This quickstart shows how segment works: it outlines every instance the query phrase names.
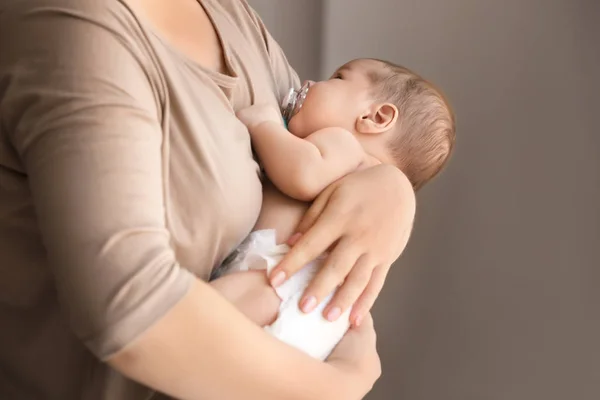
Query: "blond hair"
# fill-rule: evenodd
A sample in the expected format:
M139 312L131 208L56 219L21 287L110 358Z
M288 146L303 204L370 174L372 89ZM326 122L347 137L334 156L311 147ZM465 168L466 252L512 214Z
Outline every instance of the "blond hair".
M455 139L455 118L448 102L440 90L431 83L407 68L386 61L374 59L384 65L383 70L371 71L370 77L374 84L379 100L393 103L398 109L399 113L397 133L389 144L391 153L398 167L407 175L416 191L438 174L446 164L453 150Z

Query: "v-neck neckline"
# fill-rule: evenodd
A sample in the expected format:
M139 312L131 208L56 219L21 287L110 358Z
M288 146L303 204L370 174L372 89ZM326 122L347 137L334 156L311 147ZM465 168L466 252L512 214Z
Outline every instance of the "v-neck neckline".
M202 7L210 22L214 30L222 50L225 67L229 74L223 73L207 67L193 59L173 44L145 17L137 13L127 4L126 0L120 0L129 10L140 25L162 44L165 48L187 65L193 69L197 69L210 76L211 79L220 86L229 88L233 88L237 83L239 78L231 62L231 52L226 38L219 27L219 23L214 8L205 0L195 0L201 8Z

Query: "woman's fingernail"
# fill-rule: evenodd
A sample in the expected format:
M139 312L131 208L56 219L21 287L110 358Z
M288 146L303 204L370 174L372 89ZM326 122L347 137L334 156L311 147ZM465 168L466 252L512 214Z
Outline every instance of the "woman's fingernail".
M338 307L333 307L327 314L327 320L332 322L336 320L341 314L341 309Z
M285 280L286 275L284 271L277 271L271 279L271 285L274 287L276 287L282 284Z
M287 244L291 246L295 245L297 243L301 236L301 233L295 233L287 240Z
M304 313L308 313L312 311L316 306L317 305L317 301L315 297L314 296L310 296L304 300L301 306L301 308Z
M362 322L362 318L359 314L359 316L356 316L354 320L354 323L356 327L359 327Z

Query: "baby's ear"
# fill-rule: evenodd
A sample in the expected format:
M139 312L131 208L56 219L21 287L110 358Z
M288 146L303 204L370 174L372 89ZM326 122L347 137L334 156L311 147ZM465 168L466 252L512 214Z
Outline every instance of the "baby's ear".
M377 134L385 132L394 127L397 121L399 112L396 106L390 103L383 103L381 104L374 104L361 115L359 117L356 122L356 128L357 132L365 134Z

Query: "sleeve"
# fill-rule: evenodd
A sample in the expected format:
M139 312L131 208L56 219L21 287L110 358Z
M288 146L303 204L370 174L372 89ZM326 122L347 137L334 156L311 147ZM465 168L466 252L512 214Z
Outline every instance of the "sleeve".
M267 29L263 21L253 8L244 0L244 2L252 18L259 29L264 41L269 55L272 73L273 75L278 96L281 102L291 88L299 89L301 83L298 75L289 63L285 54L279 44L272 36Z
M91 17L67 10L29 7L26 12L3 15L0 24L0 124L17 152L28 180L42 238L53 275L59 301L73 331L96 356L105 359L124 347L159 319L186 294L195 277L177 264L165 224L161 157L162 134L155 97L146 70L125 44L123 38Z

